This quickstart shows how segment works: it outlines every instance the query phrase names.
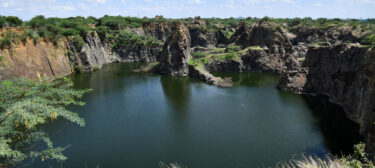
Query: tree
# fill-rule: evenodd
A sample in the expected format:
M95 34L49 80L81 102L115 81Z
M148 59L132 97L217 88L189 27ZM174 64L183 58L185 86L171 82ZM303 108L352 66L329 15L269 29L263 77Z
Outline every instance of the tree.
M53 159L61 161L67 159L62 153L64 148L54 146L47 134L39 129L41 125L46 124L61 117L78 124L81 126L85 125L84 120L78 116L78 114L67 110L66 107L70 105L84 105L84 103L77 100L90 90L75 90L71 81L66 78L49 82L46 80L35 81L21 78L13 80L7 80L0 83L0 167L9 167L16 164L25 159L30 158L39 158L43 161L46 159ZM44 142L44 149L33 149L32 144Z
M9 16L5 19L9 24L11 26L21 26L23 22L22 20L15 16Z

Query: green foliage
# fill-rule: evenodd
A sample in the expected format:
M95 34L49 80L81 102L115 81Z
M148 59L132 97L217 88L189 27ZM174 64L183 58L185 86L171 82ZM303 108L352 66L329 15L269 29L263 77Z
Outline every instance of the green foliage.
M73 40L73 43L77 51L80 52L85 44L85 42L81 36L74 36L72 40Z
M5 17L5 23L8 23L10 27L11 26L15 27L17 26L21 26L23 22L22 20L15 16L7 16L9 17Z
M354 146L354 152L353 156L348 155L350 156L343 157L339 160L342 162L343 162L346 167L355 168L375 168L375 167L371 160L370 160L365 152L365 144L361 143Z
M9 49L13 47L13 45L11 44L18 43L19 41L19 35L17 33L10 30L9 30L4 33L1 34L2 38L0 38L0 49L2 49L9 48Z
M373 35L369 35L362 39L361 42L362 44L367 45L375 45L375 34L371 34Z
M271 18L267 16L265 16L259 21L263 22L267 22L271 21Z
M9 48L10 48L12 43L11 42L9 38L5 37L1 38L0 39L0 49L4 49L8 47Z
M113 48L123 47L132 46L156 46L160 44L160 42L154 38L148 36L138 35L134 33L126 31L121 31L118 35L115 40L115 45L114 43Z
M0 63L2 63L4 59L4 58L1 54L0 56Z
M205 57L201 58L192 58L189 60L189 64L197 67L203 67L203 65L208 63L209 61L209 59Z
M221 30L221 31L227 39L230 39L231 37L234 33L235 32L231 31Z
M7 80L0 83L0 162L2 167L8 167L21 161L28 158L33 158L50 159L54 159L62 161L67 158L62 154L64 149L59 147L55 147L46 133L40 130L40 126L48 123L59 118L64 118L81 126L85 125L84 120L78 116L78 114L67 110L66 107L70 105L84 105L84 103L76 100L81 98L86 93L90 90L78 90L72 89L73 85L71 81L65 78L49 82L46 80L34 81L23 78L12 80ZM34 149L33 144L42 142L45 144L43 148Z
M67 28L63 30L62 31L62 35L67 36L74 36L79 34L79 31L75 29L71 28Z
M143 19L135 17L129 17L115 16L111 16L105 15L105 16L99 19L97 25L98 26L106 26L113 30L120 30L121 28L128 27L140 27L142 23L148 22L147 21L147 19Z
M250 46L252 47L248 47L252 50L262 50L264 49L259 46Z
M233 52L237 52L241 50L241 46L235 45L229 45L228 47L227 45L226 52L228 53Z
M191 54L193 58L201 58L206 56L207 54L208 53L200 52L192 52Z
M224 60L235 60L238 56L238 54L237 53L232 51L233 52L227 53L224 55Z
M101 68L97 65L93 65L95 66L92 66L93 71L96 71L100 69Z

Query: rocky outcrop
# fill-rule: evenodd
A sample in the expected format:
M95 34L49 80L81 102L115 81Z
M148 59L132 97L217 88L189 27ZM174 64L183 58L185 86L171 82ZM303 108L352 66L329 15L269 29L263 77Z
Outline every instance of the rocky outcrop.
M217 46L221 44L224 45L228 43L228 39L225 36L220 30L208 31L206 27L197 26L193 26L188 28L191 36L191 45L192 47L199 46L204 47Z
M187 76L189 73L188 64L190 57L191 59L190 50L190 45L191 41L190 38L190 34L188 30L181 21L180 21L175 28L173 33L164 44L160 59L160 73L162 74L174 76Z
M281 74L283 71L295 69L300 66L299 65L297 58L294 52L294 48L288 39L285 30L278 26L274 23L264 22L258 22L247 34L245 25L238 29L245 31L242 36L237 43L241 44L245 47L251 46L247 53L241 57L246 71L267 72ZM240 40L242 39L248 39L246 40Z
M55 45L51 42L41 41L35 44L32 40L28 40L25 44L20 44L16 45L11 49L0 50L0 55L3 59L0 62L0 81L2 80L16 78L22 76L33 79L37 79L39 75L47 77L62 76L72 73L71 66L69 60L65 55L65 50L61 46L65 45L63 41L59 41L57 45Z
M105 64L118 61L120 60L120 56L118 54L114 53L111 52L111 49L109 44L103 44L100 39L98 35L94 32L92 33L88 33L85 39L84 39L86 43L82 48L83 49L79 50L74 46L74 43L71 38L67 40L67 45L66 43L67 48L73 55L70 56L72 62L77 66L78 66L80 71L92 71L93 69L100 68Z
M327 28L317 28L304 26L300 26L292 29L291 31L291 33L295 34L295 38L291 39L291 41L294 45L298 45L298 43L302 42L306 44L316 43L320 42L324 42L328 45L337 45L343 42L349 41L355 43L355 42L359 42L359 36L354 33L354 31L349 27L343 26L345 27L336 27L332 26Z
M150 36L162 41L166 41L169 36L171 35L172 31L168 22L155 23L153 22L149 22L147 23L143 23L141 27L137 29L133 30L136 33L141 35L145 35Z
M160 53L160 48L162 47L141 46L131 46L129 47L122 47L114 49L114 53L116 53L120 59L121 62L142 62L146 63L158 61Z
M242 72L243 70L243 66L242 61L230 60L222 60L214 59L204 66L209 72Z
M221 87L232 87L233 84L231 79L229 78L224 79L220 77L216 77L211 74L205 70L200 68L195 67L191 65L188 66L189 70L189 74L190 76L201 80L206 82L206 83Z
M366 137L365 141L369 152L375 152L375 128L373 123L375 119L375 49L364 48L358 45L353 45L341 44L336 46L326 47L312 47L308 50L305 61L302 68L297 71L286 72L282 76L278 87L283 90L299 93L314 95L324 95L328 96L330 101L341 106L349 118L360 124L360 133Z

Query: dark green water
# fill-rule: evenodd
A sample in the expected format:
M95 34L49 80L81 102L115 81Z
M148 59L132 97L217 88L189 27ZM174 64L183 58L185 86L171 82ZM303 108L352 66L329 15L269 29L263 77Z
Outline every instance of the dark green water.
M278 91L275 87L278 79L276 76L251 73L232 75L236 85L232 88L219 88L207 85L199 81L187 78L174 78L163 76L130 72L138 65L130 64L111 64L96 72L79 74L74 74L72 78L77 88L93 88L93 92L83 98L87 105L83 107L73 107L72 109L80 114L86 121L86 127L81 127L63 120L58 120L46 128L53 140L57 146L68 146L65 153L69 160L61 164L51 161L42 163L38 160L34 160L30 167L72 167L137 168L147 168L158 167L158 162L178 162L190 168L198 168L265 167L274 165L276 162L290 159L296 154L315 154L321 157L335 148L328 144L339 144L337 150L351 148L352 142L346 143L331 137L329 131L324 131L322 123L303 97ZM336 132L337 128L329 128Z

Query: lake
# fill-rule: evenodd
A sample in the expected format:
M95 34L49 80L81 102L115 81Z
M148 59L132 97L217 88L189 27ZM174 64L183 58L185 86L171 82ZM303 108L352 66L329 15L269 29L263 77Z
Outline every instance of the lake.
M331 152L335 154L350 152L352 145L358 141L357 126L345 118L342 111L337 107L337 113L332 113L332 105L326 102L316 108L312 102L303 96L282 92L275 88L279 76L255 73L219 74L233 77L234 88L220 88L208 85L198 80L187 78L175 78L152 74L131 72L132 69L139 68L139 64L117 63L104 66L100 71L70 75L77 88L92 88L93 92L86 95L83 99L87 105L82 107L70 107L86 120L86 126L82 127L64 120L58 120L44 128L49 134L56 146L68 147L64 153L69 159L61 164L51 161L42 162L38 159L34 160L30 167L68 167L141 168L158 167L159 162L169 163L176 162L191 168L219 168L266 167L275 165L278 161L286 161L301 154L323 156ZM340 118L339 122L331 123L331 118Z

